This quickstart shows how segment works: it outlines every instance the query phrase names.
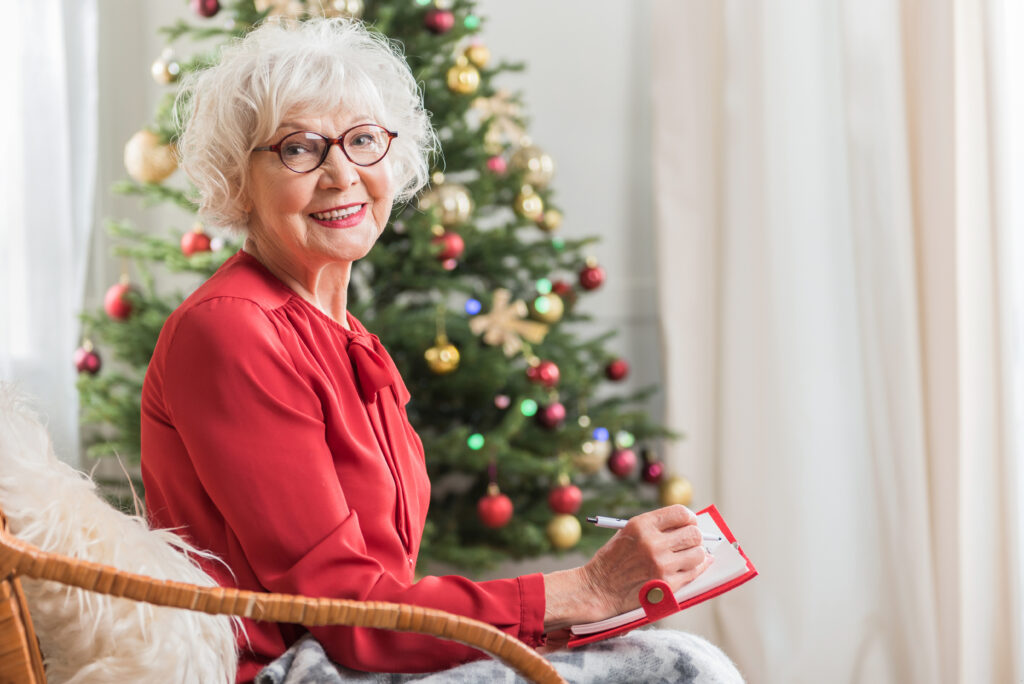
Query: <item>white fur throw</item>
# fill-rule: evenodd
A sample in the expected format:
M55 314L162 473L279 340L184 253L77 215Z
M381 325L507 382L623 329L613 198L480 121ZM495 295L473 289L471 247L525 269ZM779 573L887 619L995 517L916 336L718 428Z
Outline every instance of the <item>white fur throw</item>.
M145 604L66 587L53 582L23 579L23 587L44 656L48 680L53 683L94 684L114 682L191 683L233 683L238 662L231 618ZM112 566L151 577L209 586L215 583L186 555L199 553L172 532L149 529L144 519L123 514L98 496L92 480L57 459L45 428L12 388L0 382L0 504L13 534L41 549Z

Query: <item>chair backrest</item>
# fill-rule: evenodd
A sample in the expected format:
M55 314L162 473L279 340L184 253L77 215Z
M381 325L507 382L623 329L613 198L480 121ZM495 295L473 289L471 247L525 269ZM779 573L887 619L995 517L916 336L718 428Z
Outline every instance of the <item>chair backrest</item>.
M341 625L387 629L426 634L465 644L492 655L517 671L527 680L541 684L566 684L564 680L548 661L522 642L486 623L438 610L405 604L317 598L200 586L146 577L106 566L43 551L11 535L4 524L0 527L0 576L4 593L0 597L0 683L44 684L46 680L39 648L18 580L19 576L49 580L91 591L153 604L217 614L235 615L256 620L307 625Z
M0 684L45 684L46 678L41 655L30 615L18 577L14 573L0 577ZM0 527L6 534L6 520L0 510Z

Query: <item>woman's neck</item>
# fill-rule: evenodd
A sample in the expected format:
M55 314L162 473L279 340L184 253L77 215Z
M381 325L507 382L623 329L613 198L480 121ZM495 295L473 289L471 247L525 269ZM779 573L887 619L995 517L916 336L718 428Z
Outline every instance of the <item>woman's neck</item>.
M259 242L250 236L245 241L242 249L256 259L291 290L348 330L349 326L347 318L347 288L351 272L351 263L329 262L313 266L288 259L285 255L270 249L263 248Z

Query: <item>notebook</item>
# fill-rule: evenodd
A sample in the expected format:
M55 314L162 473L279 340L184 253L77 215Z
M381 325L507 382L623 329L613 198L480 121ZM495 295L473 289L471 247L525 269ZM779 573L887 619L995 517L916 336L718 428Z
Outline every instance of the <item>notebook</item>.
M757 576L757 572L714 505L698 512L698 527L706 535L723 537L721 541L705 541L705 547L715 559L713 564L694 580L678 589L673 596L667 583L660 580L653 580L645 584L640 593L641 607L600 621L576 625L571 628L570 647L581 645L626 632L652 622L728 591Z

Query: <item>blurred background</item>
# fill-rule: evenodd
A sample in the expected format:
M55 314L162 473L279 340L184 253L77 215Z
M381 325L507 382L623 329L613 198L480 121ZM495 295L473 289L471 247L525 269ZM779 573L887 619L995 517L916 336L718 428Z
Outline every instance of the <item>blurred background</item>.
M1024 682L1021 462L1024 457L1024 248L1021 179L1024 92L1019 77L1024 10L1015 0L822 0L817 2L673 0L480 0L490 53L527 65L507 86L523 92L533 139L553 157L565 237L600 235L594 252L609 275L604 287L584 302L597 327L619 330L614 346L631 363L630 386L660 385L649 411L687 438L670 446L664 458L694 483L693 508L716 503L761 574L757 580L662 623L700 633L724 648L751 682ZM175 0L42 0L9 8L15 27L0 45L2 90L25 106L0 108L0 126L13 162L0 167L0 379L14 379L39 400L62 458L78 463L77 395L70 353L79 342L77 312L98 306L120 270L101 223L111 215L157 225L166 219L107 189L124 175L123 145L150 117L161 91L148 69L165 44L157 29L191 13Z

